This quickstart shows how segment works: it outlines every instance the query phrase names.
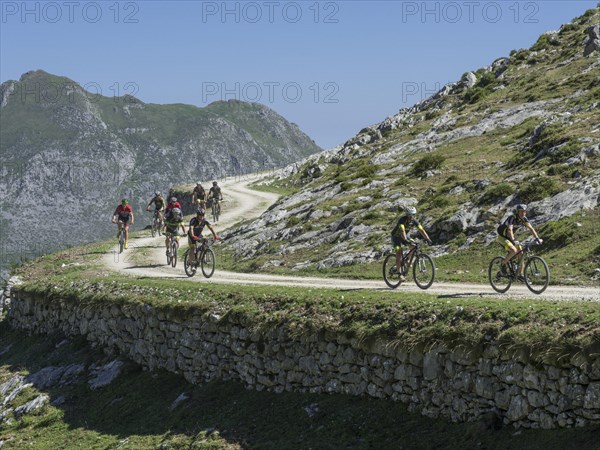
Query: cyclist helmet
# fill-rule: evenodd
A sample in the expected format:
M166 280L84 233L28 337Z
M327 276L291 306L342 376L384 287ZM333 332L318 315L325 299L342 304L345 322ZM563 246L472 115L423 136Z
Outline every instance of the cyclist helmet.
M154 194L156 197L160 196L161 194L159 191L155 191Z
M172 197L171 200L172 204L173 203L177 202L177 198L176 197Z
M205 215L205 210L202 208L198 208L197 210L197 214L200 215Z
M128 200L126 199L122 199L121 203L122 205L126 205L128 202Z
M213 186L216 186L218 184L217 181L213 181Z
M199 186L202 184L200 183L202 182L198 181L195 183Z
M526 211L527 211L527 207L528 208L526 204L519 204L516 206L516 210L517 212L521 210Z
M411 216L417 215L416 214L416 208L413 206L407 206L404 208L406 213Z
M173 208L172 211L172 213L176 216L180 216L182 213L181 209L177 208Z

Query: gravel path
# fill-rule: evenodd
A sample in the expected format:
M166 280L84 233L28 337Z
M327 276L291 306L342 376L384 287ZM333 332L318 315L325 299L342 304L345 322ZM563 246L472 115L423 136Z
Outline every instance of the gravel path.
M164 247L164 237L131 238L130 248L121 255L116 254L115 250L108 253L102 258L106 268L134 276L182 279L205 283L215 283L257 285L302 286L313 288L333 288L343 290L367 289L372 290L389 290L382 280L360 280L293 276L228 272L219 270L218 263L214 275L208 280L201 275L200 270L192 279L186 276L183 269L183 261L179 261L176 268L167 267ZM461 298L486 297L502 299L513 298L529 298L570 301L591 301L600 302L600 287L549 286L541 296L533 295L523 284L513 285L507 294L496 294L489 285L457 283L435 283L426 291L420 290L410 279L394 291L401 297L403 292L425 292L443 298ZM253 190L247 187L254 179L224 181L221 184L226 201L223 205L221 218L215 226L217 234L240 221L260 216L278 198L277 194ZM150 250L150 256L142 258L151 263L140 263L135 256L135 248ZM182 245L187 246L186 240L182 239Z

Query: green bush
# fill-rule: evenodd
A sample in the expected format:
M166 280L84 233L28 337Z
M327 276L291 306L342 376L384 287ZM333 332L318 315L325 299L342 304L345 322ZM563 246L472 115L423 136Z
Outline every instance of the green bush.
M371 178L375 175L377 168L375 165L371 164L366 164L362 166L358 170L355 175L355 178Z
M476 103L487 96L491 92L487 89L475 86L466 92L464 97L465 101L471 104Z
M515 190L510 184L506 183L502 183L489 187L479 200L479 204L481 205L493 203L500 199L504 199L513 194Z
M529 56L529 51L525 49L521 49L512 54L511 56L518 62L522 62L526 61Z
M550 162L553 164L565 162L566 160L578 154L581 149L582 145L577 141L571 140L563 146L555 150L552 154L548 155Z
M447 196L443 195L438 195L431 200L430 203L431 208L444 208L450 205L451 203L450 199Z
M286 224L286 228L289 228L294 226L300 223L300 218L297 216L292 216L287 220Z
M351 189L352 188L352 184L348 182L342 182L340 186L342 191L346 191Z
M559 33L559 35L562 35L570 31L573 31L578 29L579 28L576 24L570 23L569 24L565 24L561 26Z
M550 48L550 46L555 46L559 45L559 42L555 38L550 35L546 34L545 34L541 36L540 36L536 43L531 47L532 52L533 51L539 51L541 50Z
M413 167L413 172L417 175L423 175L427 171L432 170L436 170L442 167L443 163L445 159L442 155L436 154L428 154L423 157L417 161Z
M478 85L481 87L486 87L496 82L496 77L494 73L490 72L485 72L481 77L479 80Z
M523 202L527 203L540 200L554 195L561 191L560 185L552 178L541 178L530 181L518 191L517 195Z

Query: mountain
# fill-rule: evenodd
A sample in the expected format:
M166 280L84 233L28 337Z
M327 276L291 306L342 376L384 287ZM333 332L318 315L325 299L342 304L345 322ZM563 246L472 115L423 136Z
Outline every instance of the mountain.
M2 265L60 247L108 237L113 228L108 221L121 197L128 197L138 215L156 188L163 191L174 184L285 165L322 150L296 126L263 105L236 101L216 102L202 108L181 104L164 105L146 104L131 95L110 98L88 92L72 80L38 70L23 74L19 81L7 81L0 85L0 150L3 157L0 172L0 237L3 243Z
M416 205L418 216L438 245L430 251L438 257L439 279L483 281L490 256L503 251L494 244L497 225L521 202L530 203L529 218L546 240L543 251L560 282L587 283L600 277L600 10L595 8L557 30L543 34L531 48L516 50L475 71L465 73L459 81L447 85L427 99L363 130L337 149L309 157L301 164L291 166L273 186L295 190L254 222L245 224L226 236L240 270L249 270L347 273L352 276L380 277L382 255L391 249L389 234L402 206Z

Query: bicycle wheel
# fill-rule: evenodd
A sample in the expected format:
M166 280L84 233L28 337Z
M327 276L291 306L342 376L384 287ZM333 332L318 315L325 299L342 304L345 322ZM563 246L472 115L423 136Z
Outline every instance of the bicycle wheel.
M201 257L201 267L203 275L207 278L210 278L213 274L215 270L215 257L214 253L211 248L206 248L203 253Z
M540 294L545 291L548 285L550 276L549 269L545 261L541 257L535 256L531 256L528 260L525 266L524 273L525 279L525 283L530 291L536 294Z
M174 237L171 246L171 254L172 252L171 260L171 264L173 268L175 268L177 263L177 255L179 244L178 246L178 242Z
M119 253L122 253L124 249L124 232L121 231L119 237Z
M397 288L401 283L400 274L396 268L396 257L394 254L390 254L385 258L383 266L383 275L385 283L392 289Z
M187 276L190 277L194 276L197 270L197 266L195 264L191 264L189 261L190 249L188 249L184 254L184 269Z
M151 233L152 237L155 237L157 231L156 220L156 219L152 222Z
M510 287L512 283L512 280L509 274L504 275L501 271L502 263L505 258L498 256L493 259L490 263L488 271L488 276L491 287L497 292L501 293L505 293Z
M216 203L213 202L212 207L212 212L213 222L216 222L217 220Z
M434 280L435 276L435 267L434 263L432 259L429 255L425 254L419 254L413 264L413 276L414 280L418 287L425 290L429 288L432 284Z

